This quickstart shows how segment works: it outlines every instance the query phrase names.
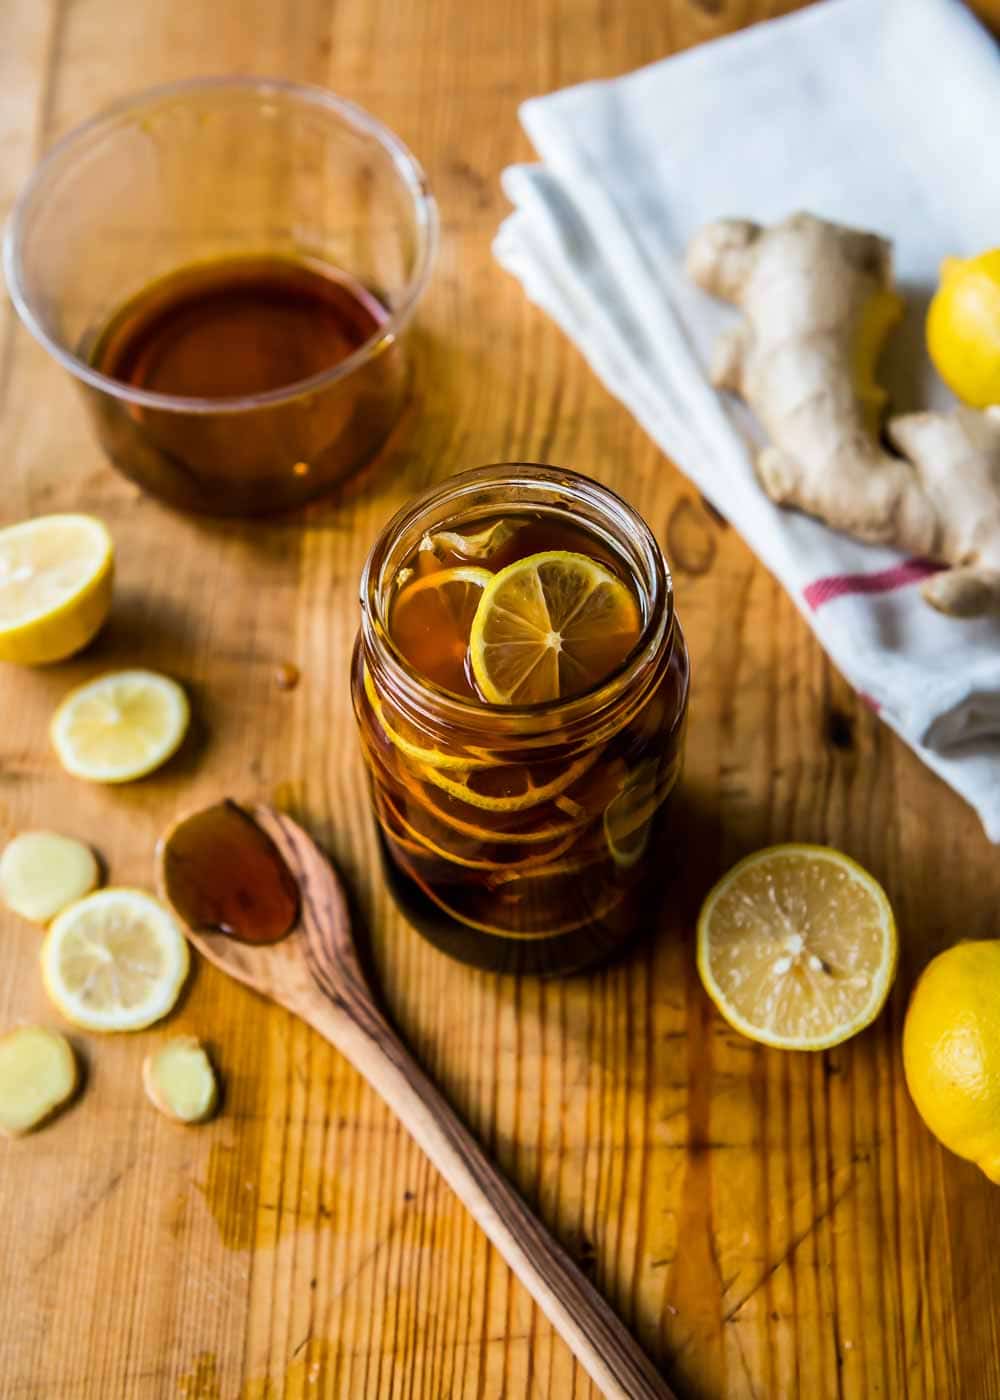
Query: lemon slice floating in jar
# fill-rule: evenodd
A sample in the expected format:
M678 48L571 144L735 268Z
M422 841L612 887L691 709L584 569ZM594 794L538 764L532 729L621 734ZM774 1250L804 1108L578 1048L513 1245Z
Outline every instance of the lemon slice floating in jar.
M757 1042L783 1049L822 1050L841 1043L868 1025L882 1009L893 979L897 958L897 935L892 911L886 895L875 879L848 857L828 847L790 844L760 850L737 864L717 883L702 905L697 930L697 962L703 985L722 1016L737 1030Z
M624 661L639 639L642 621L637 601L628 587L607 568L584 555L565 551L551 551L532 555L511 564L490 578L481 598L472 624L469 653L475 681L489 703L524 705L553 701L579 694L604 680Z
M44 941L41 956L43 981L48 994L61 1013L79 1027L96 1031L129 1031L147 1027L168 1014L177 1001L190 968L187 942L173 915L156 900L139 890L107 889L85 897L56 917Z
M407 581L395 596L388 629L398 649L415 668L440 687L460 696L471 696L473 692L465 671L470 630L484 591L493 576L485 569L473 566L438 569Z
M189 725L190 711L184 690L174 681L158 673L142 670L130 670L103 675L71 692L57 710L51 725L51 738L62 765L70 774L90 781L113 784L141 778L166 762L180 746Z
M491 766L493 760L486 760L468 754L463 750L447 752L433 745L420 742L420 733L400 716L389 717L386 707L379 698L367 667L363 670L363 687L368 704L386 738L399 752L419 765L421 769L426 767L458 769L466 773L470 768Z
M113 577L113 545L106 527L97 519L83 515L52 515L29 520L0 530L0 660L26 665L43 665L63 659L82 649L97 633L110 611Z

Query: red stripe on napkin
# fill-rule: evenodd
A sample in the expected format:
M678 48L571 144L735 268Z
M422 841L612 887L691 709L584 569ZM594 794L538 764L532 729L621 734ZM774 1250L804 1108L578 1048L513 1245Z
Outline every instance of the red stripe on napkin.
M828 576L814 581L803 590L803 596L808 606L815 611L825 604L841 596L857 594L877 594L896 590L919 582L940 571L945 566L923 559L913 559L874 574L845 574Z

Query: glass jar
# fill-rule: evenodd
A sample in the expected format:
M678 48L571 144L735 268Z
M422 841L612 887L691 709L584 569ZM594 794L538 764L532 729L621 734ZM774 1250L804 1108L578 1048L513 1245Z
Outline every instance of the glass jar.
M183 509L222 515L263 515L299 505L332 488L373 458L398 420L409 394L407 327L429 278L437 237L436 207L419 164L399 139L372 115L320 88L257 76L184 80L129 98L65 136L45 157L16 204L4 240L4 271L12 300L29 330L80 385L101 445L116 468L144 489Z
M353 696L388 883L405 917L438 948L470 964L504 972L566 973L581 970L609 958L652 923L656 893L665 886L664 851L681 763L689 682L689 656L674 611L672 579L649 527L620 497L588 478L565 470L515 463L483 468L451 478L410 503L387 524L372 549L361 580L362 621L352 664ZM556 535L571 525L633 585L643 622L638 641L621 666L592 689L567 699L527 706L496 705L450 693L429 681L409 664L390 636L390 607L400 573L429 536L504 520L516 525L525 518Z

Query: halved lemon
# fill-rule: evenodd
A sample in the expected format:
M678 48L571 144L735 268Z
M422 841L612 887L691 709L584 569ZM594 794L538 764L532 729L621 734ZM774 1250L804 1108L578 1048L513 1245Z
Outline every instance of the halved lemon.
M639 639L642 622L637 601L628 587L607 568L584 555L565 551L549 551L522 558L491 577L483 592L471 628L469 651L474 678L484 697L492 704L535 704L579 694L599 683L621 664Z
M180 926L169 911L149 895L134 889L112 888L89 895L56 916L44 941L41 956L43 980L48 994L61 1013L79 1027L96 1031L124 1031L142 1029L166 1016L177 1001L189 970L188 945Z
M145 776L168 760L182 743L191 716L185 691L173 680L153 671L130 670L106 674L72 691L60 705L51 724L51 738L63 767L75 776L95 782L122 783Z
M435 831L433 818L426 812L421 813L424 829L414 825L386 792L375 797L376 812L381 826L386 834L414 854L467 868L494 872L498 870L513 871L550 863L576 843L578 832L572 831L547 843L525 843L525 853L521 854L508 845L493 842L491 833L484 831L482 840L463 838L439 822ZM510 851L510 859L498 858L497 845L504 851Z
M466 673L466 663L471 627L483 592L493 576L486 569L470 566L436 570L408 580L397 593L392 606L389 625L392 639L407 660L422 674L441 687L458 695L472 696L474 692Z
M0 530L0 660L26 665L43 665L63 659L87 646L106 620L111 604L114 565L113 543L104 523L90 516L65 514L39 517Z
M758 851L738 863L717 883L702 905L697 930L697 964L704 987L723 1017L737 1030L759 1043L786 1049L822 1050L841 1043L868 1025L879 1014L889 992L897 962L897 935L891 906L879 883L852 859L829 847L787 843Z

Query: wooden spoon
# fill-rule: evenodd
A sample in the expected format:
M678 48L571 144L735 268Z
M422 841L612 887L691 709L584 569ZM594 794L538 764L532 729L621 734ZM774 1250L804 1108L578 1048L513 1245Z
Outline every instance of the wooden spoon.
M256 947L206 929L190 929L191 940L208 960L233 977L296 1014L334 1045L385 1100L469 1210L604 1395L615 1400L677 1400L672 1391L614 1312L521 1200L417 1063L378 1008L363 975L353 940L347 906L339 879L325 856L298 824L265 805L251 809L254 819L273 842L300 887L300 920L282 941ZM166 892L161 845L159 878L162 892Z

